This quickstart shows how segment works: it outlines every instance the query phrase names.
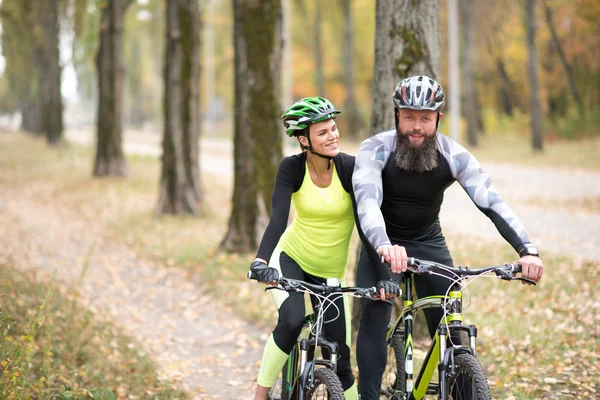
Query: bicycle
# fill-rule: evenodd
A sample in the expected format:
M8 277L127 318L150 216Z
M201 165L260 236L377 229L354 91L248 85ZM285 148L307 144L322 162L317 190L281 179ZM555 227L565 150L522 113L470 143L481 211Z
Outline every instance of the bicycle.
M403 294L404 310L394 323L389 325L386 336L388 351L388 359L380 393L386 398L397 400L421 400L426 395L438 395L438 399L469 399L486 400L491 398L486 376L483 368L476 357L476 345L477 327L474 325L464 326L462 314L463 306L462 287L462 282L471 277L493 272L502 280L521 280L535 285L534 281L514 275L521 272L521 266L517 264L509 264L472 269L465 267L451 267L430 261L408 258L409 269L404 273ZM415 382L413 373L413 318L416 312L430 307L440 307L444 309L444 316L430 345ZM445 276L453 282L445 296L429 296L414 301L412 296L413 274L437 274ZM461 332L467 332L469 339L467 346L452 342L451 334L460 335ZM438 383L431 381L437 366L438 372Z
M281 277L277 281L278 286L270 286L266 290L277 289L289 292L302 292L312 294L318 301L314 308L315 313L305 316L304 324L302 331L279 376L277 381L269 392L268 399L273 400L297 400L320 399L344 400L344 390L336 372L336 367L338 352L338 343L327 341L322 335L323 324L330 321L324 321L325 310L330 306L337 307L333 302L340 296L348 295L361 298L378 299L376 288L341 287L338 278L328 278L326 283L319 285L292 279ZM321 348L322 358L315 357L316 348ZM249 272L249 278L254 279L253 274Z

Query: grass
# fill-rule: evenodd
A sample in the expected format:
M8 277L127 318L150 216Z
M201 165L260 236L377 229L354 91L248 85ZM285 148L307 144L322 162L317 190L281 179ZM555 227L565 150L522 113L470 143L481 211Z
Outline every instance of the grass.
M12 264L1 265L0 284L2 291L0 298L0 399L90 399L116 400L130 395L136 398L159 399L187 398L185 394L166 386L157 379L156 366L143 352L138 350L134 339L123 334L108 321L103 321L91 312L79 306L76 292L60 293L53 280L48 283L37 283L34 277L17 270Z
M202 218L165 216L157 217L152 214L158 195L159 160L142 157L128 158L131 174L129 179L91 179L93 153L90 148L71 145L50 151L41 140L20 134L0 135L0 185L10 190L20 191L32 200L56 202L72 216L102 227L110 238L135 248L141 255L167 265L176 265L188 271L189 277L199 277L205 288L215 294L214 298L243 317L261 323L267 330L274 324L275 312L269 295L264 294L262 285L250 284L244 277L253 254L226 254L218 251L218 243L225 236L230 209L231 184L212 177L203 177L206 198L205 213ZM546 271L542 283L534 288L517 284L482 279L470 286L473 304L465 313L466 320L480 326L479 342L481 359L486 368L496 398L512 399L596 398L600 389L596 383L600 372L600 350L599 346L600 304L594 288L598 286L597 272L599 264L545 255ZM514 253L508 245L491 245L467 237L449 236L447 240L457 263L475 266L514 260ZM511 150L502 147L491 153L497 161L503 159L502 154L511 154ZM552 156L540 158L539 165L552 165ZM598 161L590 158L585 165L595 165Z

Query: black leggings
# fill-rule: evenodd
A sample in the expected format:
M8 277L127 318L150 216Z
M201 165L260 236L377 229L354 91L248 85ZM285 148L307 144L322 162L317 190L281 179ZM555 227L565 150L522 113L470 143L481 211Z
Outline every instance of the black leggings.
M325 321L331 321L323 324L323 334L326 340L338 343L338 349L337 374L345 391L351 387L355 381L350 362L350 350L346 342L347 325L344 304L344 299L340 297L333 301L337 307L330 306L325 313ZM292 350L302 329L305 313L304 293L289 293L289 297L280 305L278 323L273 332L273 337L276 344L283 352L289 354ZM326 283L326 279L313 276L303 271L297 263L285 253L281 251L280 260L280 265L283 276L316 284ZM311 302L314 308L316 300L312 295ZM329 353L323 355L329 358Z
M361 300L362 314L357 341L357 362L359 370L359 392L362 400L378 400L381 386L382 377L386 366L387 352L385 336L388 324L391 316L392 306L386 302L366 300ZM419 244L415 246L403 244L406 248L409 256L437 262L447 265L454 266L442 236L441 242L434 243L430 246ZM432 275L413 276L414 285L418 297L422 297L445 294L451 282L443 277ZM377 277L374 270L371 266L366 250L362 247L357 268L357 287L371 287L376 285ZM432 338L443 315L443 311L438 307L424 310L429 332ZM395 275L394 279L400 280L400 275Z

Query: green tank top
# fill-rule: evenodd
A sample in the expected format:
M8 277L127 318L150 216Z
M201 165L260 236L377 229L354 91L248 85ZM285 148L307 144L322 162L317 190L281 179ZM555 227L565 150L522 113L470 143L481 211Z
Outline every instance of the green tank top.
M292 200L296 213L294 220L281 237L279 244L280 249L294 259L304 271L314 276L323 278L334 277L342 280L345 276L349 252L349 246L352 230L354 226L354 218L350 194L344 190L334 166L331 184L325 188L320 188L313 183L307 165L303 181L299 190L292 195Z

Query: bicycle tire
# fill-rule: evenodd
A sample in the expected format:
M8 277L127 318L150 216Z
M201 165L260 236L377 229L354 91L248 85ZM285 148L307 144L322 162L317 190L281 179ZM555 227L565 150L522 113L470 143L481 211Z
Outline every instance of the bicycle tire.
M448 391L449 395L452 400L461 400L465 399L476 400L490 400L491 398L486 376L482 366L476 358L470 354L465 353L456 355L454 359L455 363L455 374L451 377L447 377ZM471 387L472 388L468 388L466 381L467 377ZM471 392L470 394L464 392Z
M405 386L405 371L404 348L404 332L401 330L397 330L393 335L387 347L387 357L386 366L382 380L380 394L392 400L399 400L404 398Z
M331 369L325 368L319 368L314 371L314 383L313 387L309 388L305 391L305 398L317 400L325 399L332 400L344 400L344 391L341 383L337 375Z

